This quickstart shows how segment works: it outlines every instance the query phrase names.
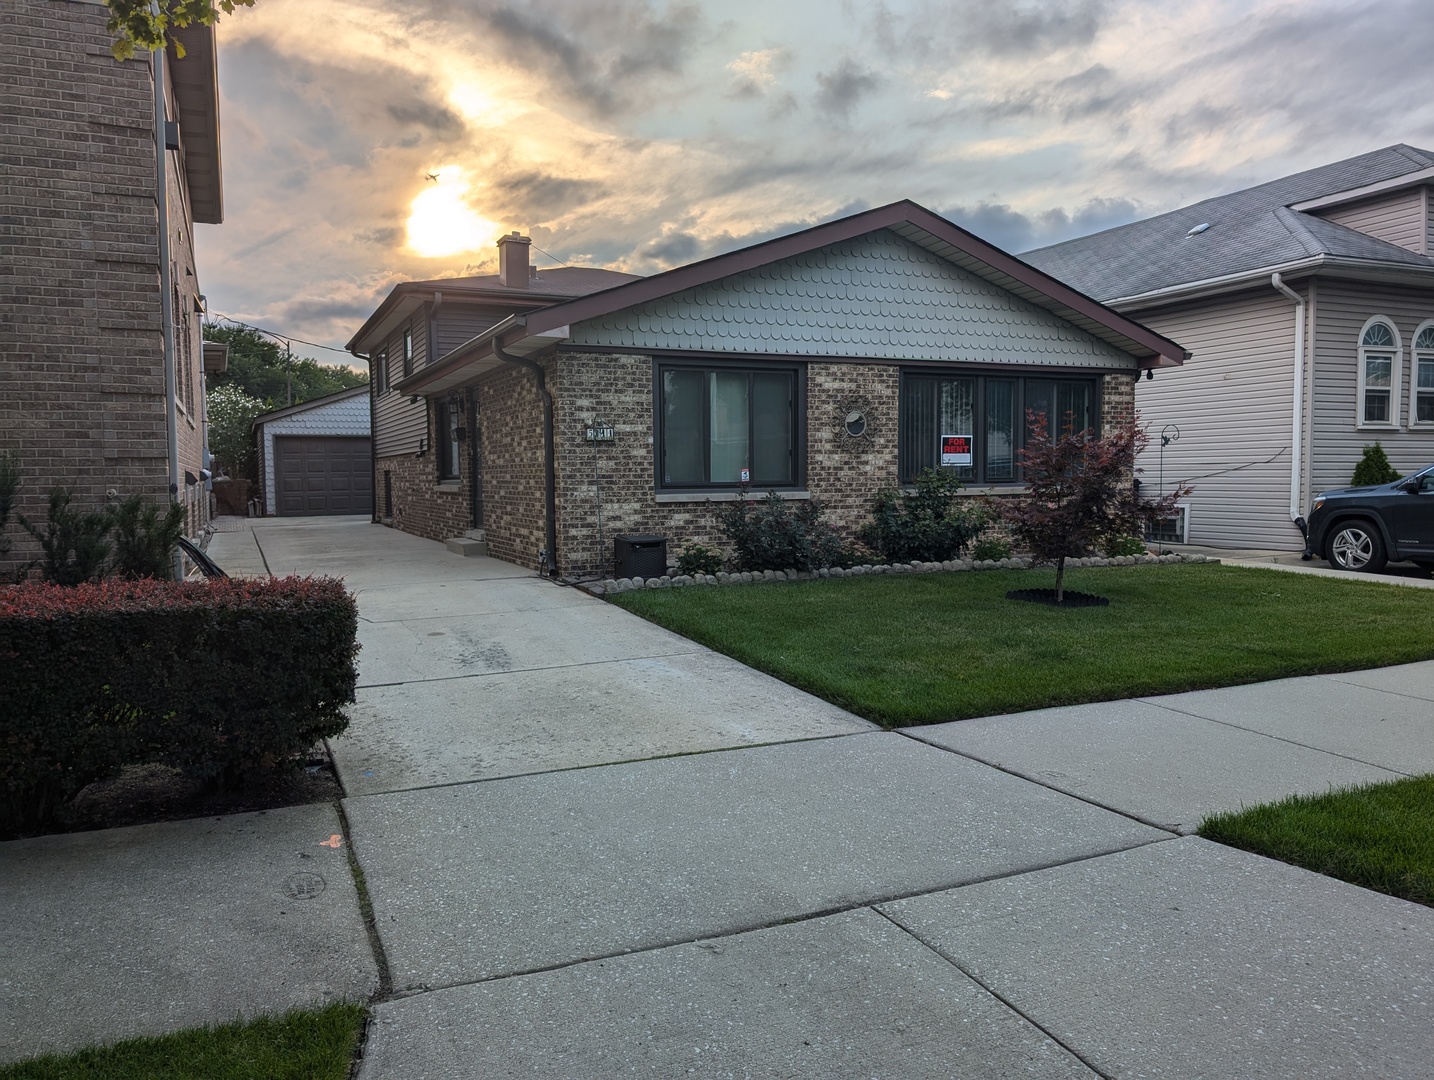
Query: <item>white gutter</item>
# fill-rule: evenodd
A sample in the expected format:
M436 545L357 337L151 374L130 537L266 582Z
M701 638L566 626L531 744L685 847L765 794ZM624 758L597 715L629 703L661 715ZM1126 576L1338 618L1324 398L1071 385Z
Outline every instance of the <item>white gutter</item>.
M1291 521L1295 521L1301 517L1300 506L1302 487L1303 453L1304 346L1306 301L1284 283L1279 272L1271 274L1271 285L1295 303L1294 383L1292 413L1292 450L1289 513Z

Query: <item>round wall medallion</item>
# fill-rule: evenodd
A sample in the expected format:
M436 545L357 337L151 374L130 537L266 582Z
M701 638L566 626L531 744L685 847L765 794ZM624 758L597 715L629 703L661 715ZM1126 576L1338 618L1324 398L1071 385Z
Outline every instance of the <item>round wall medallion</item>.
M865 435L867 423L864 413L858 410L852 410L847 413L844 424L846 433L853 438L859 438Z
M845 444L848 448L865 450L871 447L878 424L879 415L870 399L859 394L835 400L832 418L832 430L839 444Z

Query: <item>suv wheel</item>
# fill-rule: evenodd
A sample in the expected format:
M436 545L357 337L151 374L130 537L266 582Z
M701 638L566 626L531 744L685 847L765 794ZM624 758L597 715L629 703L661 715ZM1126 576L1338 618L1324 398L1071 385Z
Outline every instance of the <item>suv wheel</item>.
M1376 527L1367 520L1353 520L1337 525L1328 542L1327 560L1333 565L1346 571L1379 572L1387 562L1384 546Z

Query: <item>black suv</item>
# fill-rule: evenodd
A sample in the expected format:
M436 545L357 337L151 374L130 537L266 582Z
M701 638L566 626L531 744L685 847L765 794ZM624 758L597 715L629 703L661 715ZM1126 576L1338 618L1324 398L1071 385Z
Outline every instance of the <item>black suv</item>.
M1322 492L1315 497L1306 530L1306 559L1318 555L1342 570L1374 572L1381 570L1390 559L1411 561L1426 569L1434 570L1434 464L1412 475L1382 486L1352 487Z

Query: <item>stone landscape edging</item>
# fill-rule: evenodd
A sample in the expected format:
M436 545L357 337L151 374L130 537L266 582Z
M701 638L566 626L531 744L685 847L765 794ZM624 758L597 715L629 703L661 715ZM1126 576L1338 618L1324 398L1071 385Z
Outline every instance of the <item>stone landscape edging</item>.
M887 564L866 564L849 568L830 567L812 571L785 570L779 571L720 572L714 575L664 575L660 577L609 579L587 585L587 591L598 597L639 590L708 585L720 586L893 574L980 571L1003 569L1034 569L1038 565L1029 557L1018 556L997 560L957 560ZM1066 568L1073 568L1190 563L1219 563L1217 559L1198 554L1169 553L1164 555L1090 557L1066 560Z

